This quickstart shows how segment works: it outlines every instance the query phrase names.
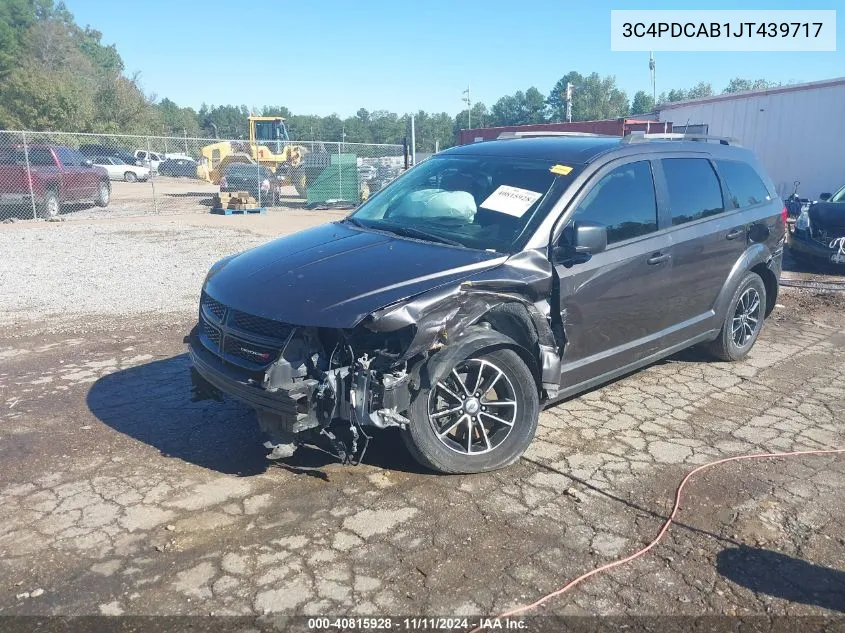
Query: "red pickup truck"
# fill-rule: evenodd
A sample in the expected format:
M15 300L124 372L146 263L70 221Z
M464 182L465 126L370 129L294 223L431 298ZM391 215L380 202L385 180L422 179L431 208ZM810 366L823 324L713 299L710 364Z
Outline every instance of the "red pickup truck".
M63 205L83 203L91 203L105 208L110 200L111 187L107 172L103 168L92 165L91 161L74 149L56 145L21 145L0 148L0 206L17 206L32 209L34 200L35 213L40 217L49 218L58 215Z

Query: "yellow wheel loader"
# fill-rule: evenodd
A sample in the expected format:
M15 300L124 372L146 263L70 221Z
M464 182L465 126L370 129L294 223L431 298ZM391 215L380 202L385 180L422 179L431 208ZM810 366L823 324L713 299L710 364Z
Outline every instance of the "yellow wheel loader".
M236 163L257 163L269 169L288 184L293 185L300 196L306 196L306 180L302 165L303 157L307 152L306 148L291 143L287 128L282 117L261 116L248 116L249 141L223 141L205 146L200 150L201 160L197 171L199 177L217 185L228 164Z

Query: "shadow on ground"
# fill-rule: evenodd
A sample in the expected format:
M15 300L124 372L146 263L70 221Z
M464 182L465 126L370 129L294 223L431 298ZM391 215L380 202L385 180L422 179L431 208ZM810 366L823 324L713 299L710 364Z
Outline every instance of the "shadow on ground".
M291 471L327 479L328 475L321 469L339 462L325 438L316 438L298 449L294 456L283 462L270 462L265 457L267 452L253 412L250 408L232 399L194 401L190 373L190 361L187 353L177 356L151 362L109 374L93 384L86 398L88 409L105 424L126 435L156 448L165 456L177 458L218 472L246 476L261 474L274 464ZM383 468L410 472L426 472L417 466L403 445L397 432L373 433L363 462Z
M174 457L214 470L229 474L252 475L263 473L267 466L255 417L249 409L233 401L218 402L210 401L193 402L189 359L186 353L175 357L155 361L106 375L93 384L87 396L87 406L99 420L118 431L156 448L165 456Z
M845 572L814 564L773 551L744 546L722 550L717 557L717 568L719 573L726 578L757 593L761 593L793 602L811 605L845 613Z

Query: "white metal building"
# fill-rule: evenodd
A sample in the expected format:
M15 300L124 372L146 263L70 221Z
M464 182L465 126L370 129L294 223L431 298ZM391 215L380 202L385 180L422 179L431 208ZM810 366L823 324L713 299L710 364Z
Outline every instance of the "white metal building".
M755 151L776 185L779 194L784 197L792 193L794 180L800 180L799 192L800 196L815 199L823 192L833 192L845 184L845 77L763 90L722 95L659 106L657 114L660 121L672 121L676 129L685 125L706 125L708 134L735 138L742 145Z

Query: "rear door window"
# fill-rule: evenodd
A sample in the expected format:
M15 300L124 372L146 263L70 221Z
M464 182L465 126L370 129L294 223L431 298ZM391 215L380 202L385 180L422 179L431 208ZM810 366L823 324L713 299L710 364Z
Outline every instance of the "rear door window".
M582 220L600 223L607 227L608 245L657 231L657 208L653 178L650 163L646 161L639 161L617 167L600 179L579 204L572 216L572 220Z
M744 208L770 201L771 197L762 180L753 167L747 163L739 161L723 160L717 160L716 164L724 180L729 191L729 196L736 208Z
M672 224L679 225L725 212L721 188L718 178L709 160L702 158L670 158L661 160L668 190Z

